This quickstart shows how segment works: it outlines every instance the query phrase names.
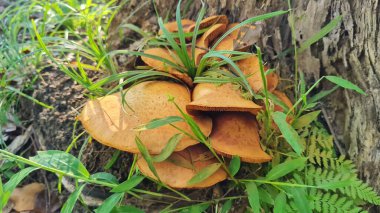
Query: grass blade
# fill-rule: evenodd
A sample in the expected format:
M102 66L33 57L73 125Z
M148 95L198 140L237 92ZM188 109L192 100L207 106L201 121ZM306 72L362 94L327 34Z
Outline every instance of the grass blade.
M73 212L74 207L85 186L85 183L78 188L68 197L61 210L61 213L69 213Z
M135 141L140 152L143 157L146 161L148 165L148 166L152 172L157 178L160 182L161 182L157 172L154 166L152 157L150 155L148 151L142 142L139 137L136 136Z
M282 134L285 139L297 154L300 155L302 154L304 148L301 146L300 142L300 138L298 134L293 128L293 127L288 124L286 120L286 116L284 113L277 111L272 114L272 117L274 121L279 128Z
M199 183L203 181L209 177L213 174L220 168L221 164L219 163L214 163L202 169L193 177L188 181L188 185L193 185L197 183Z
M286 212L286 196L284 192L281 192L276 196L274 206L273 213L282 213Z
M254 213L260 213L260 208L261 210L260 203L260 199L257 187L255 183L254 182L250 182L245 184L246 188L246 191L248 195L248 200L250 205L253 210Z
M300 129L308 125L315 120L316 120L321 111L319 109L318 111L314 111L306 114L300 117L296 120L295 121L292 125L295 129Z
M145 177L143 176L135 175L137 176L134 176L120 184L115 187L110 191L112 192L125 192L129 191L135 187L142 182Z
M124 193L114 193L105 200L98 208L93 211L96 213L107 213L111 212L114 207L119 203L124 196Z
M353 90L363 95L366 95L366 93L361 89L360 88L349 81L339 77L335 76L325 76L326 79L335 84L344 88L351 90Z
M174 151L177 145L181 140L183 136L183 134L179 134L181 133L175 135L170 138L168 143L167 144L164 148L159 155L153 157L152 160L155 162L161 162L167 159Z
M296 158L298 159L289 160L283 163L277 165L270 170L267 174L265 178L265 180L275 180L280 178L290 173L295 170L303 168L306 164L307 158Z
M145 124L143 124L135 128L136 131L141 131L158 128L165 125L171 124L177 122L183 121L183 118L179 116L169 116L164 118L151 120L149 123Z
M230 162L229 167L228 166L231 175L234 176L237 174L240 168L241 163L240 158L239 156L233 156L233 157Z

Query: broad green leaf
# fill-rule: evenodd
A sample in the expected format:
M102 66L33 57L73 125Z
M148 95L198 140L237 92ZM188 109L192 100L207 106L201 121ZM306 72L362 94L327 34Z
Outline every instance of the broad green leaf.
M308 48L313 44L318 41L325 36L337 26L340 22L342 18L342 16L338 16L338 17L332 20L317 33L310 38L308 38L305 42L301 44L300 49L299 47L298 52L301 52Z
M274 205L274 201L272 197L265 189L261 187L262 188L258 188L258 189L260 200L262 203L266 203L272 205Z
M149 122L149 123L141 125L135 128L136 131L141 131L158 128L165 125L171 124L171 123L183 121L183 118L179 116L169 116L164 118L158 119L154 119Z
M174 151L177 145L181 140L183 136L183 134L179 134L181 133L177 134L176 134L170 138L168 143L167 144L161 152L160 154L153 157L152 158L153 161L156 162L161 162L167 159Z
M39 151L37 155L29 158L31 161L35 162L44 166L60 170L66 173L66 174L70 174L85 177L90 177L90 174L82 163L81 163L79 159L78 159L72 155L63 151L57 150L49 150L47 151Z
M307 158L296 158L298 159L289 160L283 163L277 165L270 170L267 174L265 178L267 180L275 180L280 178L290 173L295 170L302 168L306 165Z
M260 199L258 190L256 185L254 182L250 182L245 184L246 188L246 191L248 195L248 200L250 205L253 210L254 213L260 213L260 208L261 210L260 203Z
M92 179L105 181L105 182L117 184L119 183L118 180L113 174L105 172L99 172L94 174L93 174L90 176Z
M104 201L98 208L93 211L96 213L108 213L112 211L115 206L119 203L124 196L124 193L114 193L105 200Z
M120 184L115 187L110 191L113 192L125 192L129 191L135 187L142 182L142 180L146 177L137 175L135 176L134 176Z
M240 157L238 156L233 156L233 158L231 160L228 168L232 176L235 176L238 172L240 168L241 160L240 162Z
M73 212L74 207L78 199L81 194L81 193L85 186L85 184L83 184L72 193L71 194L63 205L62 210L61 208L61 213L69 213Z
M111 212L112 213L144 213L144 211L133 206L125 205L127 206L118 206L113 208Z
M12 176L9 181L5 183L2 188L3 188L3 192L4 192L1 197L2 198L1 202L4 207L7 203L11 194L20 182L32 172L38 169L39 168L32 167L28 167L21 170Z
M273 213L283 213L287 211L285 211L286 203L286 196L284 192L280 192L276 197L275 199Z
M180 213L201 213L205 211L209 208L210 204L197 204L195 205L189 206L186 208L181 210Z
M135 141L138 148L141 154L145 160L147 162L148 166L152 172L158 179L160 182L160 179L156 170L153 163L153 160L148 151L142 142L139 137L136 136Z
M289 189L290 194L293 196L293 199L296 207L298 211L297 212L307 213L311 213L312 212L310 206L309 207L309 202L307 198L307 195L304 188L294 187Z
M188 181L188 185L193 185L195 184L203 181L209 177L213 174L220 168L221 164L219 163L214 163L202 169L194 176Z
M339 77L335 76L325 76L326 79L335 84L347 89L353 90L361 94L366 95L366 93L361 89L360 88L349 81Z
M232 200L227 200L223 205L221 209L220 213L229 213L231 208L232 208L232 204L233 204Z
M295 129L300 129L308 125L317 118L321 111L319 109L318 111L314 111L306 114L300 117L296 120L295 121L292 125Z
M293 149L298 155L301 155L303 151L303 148L300 143L300 139L298 133L293 129L291 125L288 124L286 120L286 116L284 113L277 111L272 114L272 117L275 123L276 123L282 134L285 139Z

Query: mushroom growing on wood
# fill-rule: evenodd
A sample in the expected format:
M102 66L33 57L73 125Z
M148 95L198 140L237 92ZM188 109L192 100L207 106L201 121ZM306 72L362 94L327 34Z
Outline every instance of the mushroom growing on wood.
M133 129L138 126L149 122L154 119L181 115L177 108L173 104L168 101L168 95L174 97L176 102L180 108L184 108L190 101L190 93L186 87L176 83L164 81L148 81L136 85L126 90L124 109L120 92L93 100L87 102L78 118L86 130L91 136L102 144L133 153L140 153L135 142L135 137L138 133ZM180 131L169 125L158 128L144 131L140 136L148 150L152 154L159 154L166 145L171 137ZM210 133L212 124L210 118L202 116L193 117L203 132L207 137ZM179 151L187 147L198 143L199 142L185 135L174 150ZM174 125L188 132L192 132L190 128L185 122L178 122Z
M211 83L201 83L196 85L193 91L192 98L193 101L186 105L186 109L188 113L193 114L198 114L202 111L238 111L249 112L253 114L257 114L262 107L256 104L252 101L244 99L241 95L239 89L234 89L232 84L230 83L223 84L219 86Z
M212 132L210 136L212 146L217 153L230 157L233 156L239 156L242 161L252 163L258 163L267 162L271 160L271 156L264 152L260 146L260 142L258 125L254 116L248 113L236 112L224 112L222 113L218 113L214 116L213 121L213 128Z
M184 150L179 152L175 152L167 159L165 161L154 163L154 166L157 172L159 178L162 182L171 187L176 188L186 188L190 189L199 188L203 188L211 186L217 183L226 179L227 175L225 171L221 168L220 168L210 176L201 182L190 185L188 183L199 171L206 167L210 165L218 162L213 156L211 152L201 144L189 147ZM140 156L137 162L138 167L141 172L145 175L149 177L158 180L150 169L147 163L144 158Z

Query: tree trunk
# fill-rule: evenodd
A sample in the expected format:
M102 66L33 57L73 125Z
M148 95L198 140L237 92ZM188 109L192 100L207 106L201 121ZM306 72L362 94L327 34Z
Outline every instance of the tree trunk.
M327 36L299 55L298 60L298 70L304 73L309 85L315 82L322 75L338 75L355 83L366 91L366 96L349 91L341 89L323 101L322 108L327 123L328 123L340 153L347 155L356 162L361 178L380 191L380 178L374 171L380 171L380 97L379 93L380 63L380 47L379 36L380 8L378 0L349 1L345 0L295 0L292 5L295 14L296 40L299 45L316 33L331 20L340 15L343 17L342 22ZM286 14L285 15L266 21L260 45L264 50L266 61L279 72L283 78L293 78L294 62L292 56L277 58L275 57L291 46L291 33ZM208 6L207 15L226 14L231 21L241 21L250 17L278 10L288 10L287 1L281 0L253 1L245 0L230 1L225 0L206 0ZM139 26L148 31L157 30L157 20L153 5L149 3L143 4L138 0L132 0L115 18L109 41L112 48L128 48L129 44L120 38L119 24L127 22ZM157 0L156 4L158 12L162 18L168 16L170 20L174 20L176 0ZM183 15L194 20L201 5L200 1L194 1ZM122 35L126 37L135 36L131 31L125 30ZM325 82L318 89L331 88L331 83Z

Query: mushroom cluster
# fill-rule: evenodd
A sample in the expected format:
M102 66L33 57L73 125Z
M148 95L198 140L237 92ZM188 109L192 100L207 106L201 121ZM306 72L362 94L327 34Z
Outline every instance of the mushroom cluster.
M212 148L219 154L225 157L239 156L242 162L257 163L269 162L272 158L260 146L259 126L255 116L264 108L262 103L256 103L243 97L240 89L233 83L224 83L220 85L209 83L193 83L192 77L159 60L151 57L141 56L142 61L148 66L155 70L168 73L181 80L183 84L167 80L151 80L140 83L125 89L124 94L116 93L88 101L78 117L89 134L100 143L127 152L139 154L139 149L135 141L137 135L151 156L160 154L166 146L173 135L181 133L180 129L191 134L185 134L180 140L171 156L161 162L155 162L154 166L160 180L168 186L176 188L199 188L208 187L227 178L227 172L220 168L206 179L198 183L190 185L188 183L199 171L208 166L218 162L209 149L196 140L189 125L183 121L175 122L175 129L171 124L139 132L134 129L155 119L182 115L174 104L168 101L168 96L173 97L178 107L186 111L195 121L204 135L209 139ZM194 60L196 65L219 36L237 24L229 24L225 15L207 17L199 23L199 28L207 30L197 38ZM258 93L263 90L264 85L260 72L259 58L252 54L236 62L237 65L247 78L249 84L254 92ZM239 40L241 34L249 32L240 28L234 31L226 37L216 46L215 50L246 50L248 45ZM144 50L145 54L159 57L183 67L184 66L172 50L165 48L152 48ZM266 75L267 89L290 108L292 104L285 94L276 90L279 79L277 75L273 73ZM157 179L141 154L137 162L139 170L146 176ZM184 32L192 32L196 26L193 20L183 19L182 24ZM164 24L167 31L174 33L178 31L178 26L176 22ZM275 106L274 110L283 111L281 106ZM230 72L228 67L223 67L226 71ZM188 53L191 58L192 53L189 49ZM123 108L123 102L128 106ZM255 29L255 25L248 28Z

